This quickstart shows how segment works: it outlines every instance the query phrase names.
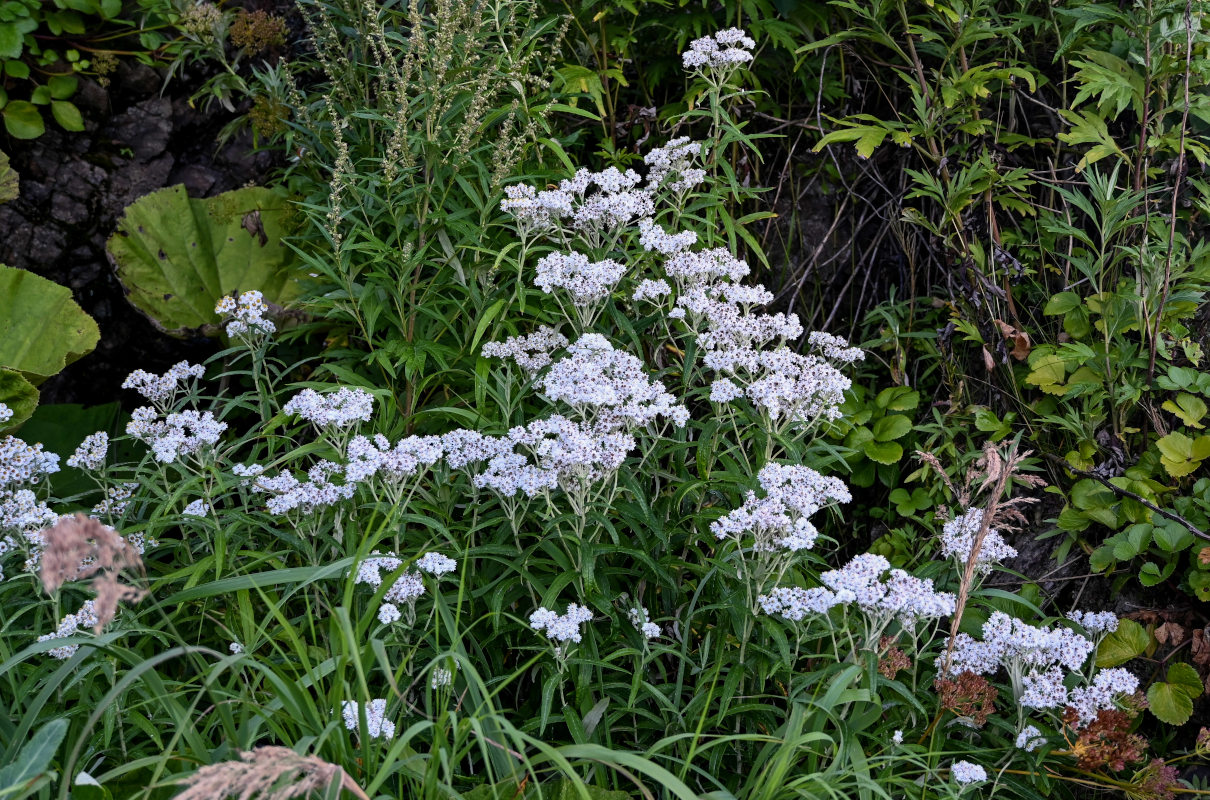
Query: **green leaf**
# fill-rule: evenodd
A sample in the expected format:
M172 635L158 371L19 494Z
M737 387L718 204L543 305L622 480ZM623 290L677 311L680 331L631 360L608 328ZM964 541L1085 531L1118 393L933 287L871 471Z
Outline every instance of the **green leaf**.
M1162 570L1155 562L1148 561L1141 566L1138 577L1141 584L1146 587L1152 587L1168 579L1174 571L1176 566L1176 561L1170 561Z
M17 172L11 168L9 157L0 150L0 204L16 199L19 194L19 180Z
M906 415L894 414L882 418L876 421L872 428L875 441L880 442L887 442L899 439L908 433L912 427L911 421Z
M1144 627L1135 621L1128 619L1120 619L1117 630L1107 635L1097 648L1096 655L1096 666L1100 669L1116 667L1137 657L1145 651L1150 643L1150 636Z
M106 247L131 303L163 331L173 336L218 335L220 330L214 308L219 298L237 291L260 290L267 302L281 306L298 296L300 290L296 280L297 256L281 242L293 221L293 209L287 197L265 188L245 188L203 200L190 199L179 185L148 194L128 207Z
M0 365L19 372L35 386L59 372L66 366L92 351L99 339L99 330L95 321L75 303L70 290L24 270L0 266Z
M27 101L16 100L7 104L2 111L5 127L9 134L18 139L36 139L44 133L45 127L42 117L36 106Z
M1151 713L1158 719L1170 725L1183 725L1192 716L1193 708L1193 699L1185 690L1185 686L1164 682L1156 682L1147 689L1147 697Z
M6 422L0 422L0 430L15 428L29 419L32 415L39 402L39 394L37 389L22 375L17 371L0 367L0 403L7 405L14 415Z
M51 97L57 100L65 100L72 96L76 91L78 86L78 80L75 76L69 75L55 75L49 79L47 85L51 93Z
M1174 414L1185 424L1201 430L1205 427L1201 422L1207 413L1207 404L1196 396L1191 394L1182 392L1177 397L1175 402L1171 400L1166 401L1162 404L1162 408Z
M903 448L895 442L879 442L871 440L862 445L862 451L870 460L886 465L895 464L899 462L903 455Z
M4 63L4 73L10 77L17 79L27 79L30 74L30 68L25 62L16 60L9 60Z
M1052 353L1038 358L1036 362L1032 359L1030 365L1032 369L1025 378L1025 382L1039 387L1046 391L1054 393L1051 388L1062 384L1066 373L1065 362L1061 357ZM1057 393L1062 394L1061 390Z
M1195 667L1185 662L1176 662L1170 666L1167 676L1167 682L1182 689L1192 698L1199 697L1203 692L1204 686Z
M893 411L910 411L918 407L920 397L919 392L903 386L888 387L879 393L875 399L875 403L878 407Z
M0 58L11 59L16 59L21 56L23 49L23 32L16 22L2 22L0 26Z
M1182 525L1167 520L1155 526L1153 533L1153 539L1160 548L1170 553L1179 552L1188 548L1195 542L1195 537Z
M1066 314L1073 310L1081 305L1081 297L1074 292L1061 292L1051 297L1044 307L1043 314L1050 316L1054 316Z
M53 100L51 104L51 111L57 123L67 131L79 132L84 130L84 124L81 113L73 103L61 100Z
M0 798L19 791L47 771L54 756L68 729L68 722L64 719L54 719L43 726L23 745L14 762L0 769Z

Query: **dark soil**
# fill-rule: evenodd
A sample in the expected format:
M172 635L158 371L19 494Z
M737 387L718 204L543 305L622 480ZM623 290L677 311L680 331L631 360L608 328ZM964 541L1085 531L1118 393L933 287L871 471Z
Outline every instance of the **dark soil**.
M125 207L148 192L182 183L192 197L206 197L248 184L262 184L275 163L275 154L253 150L250 133L239 134L221 148L215 143L218 132L234 115L213 108L205 111L189 107L188 99L198 80L177 81L164 88L162 74L139 63L123 63L107 88L85 79L75 100L85 117L86 131L68 134L51 123L43 137L30 141L5 140L0 148L9 154L20 179L20 197L0 207L0 263L28 270L71 288L76 301L98 321L102 336L96 350L41 386L42 403L76 402L88 405L117 399L125 376L138 367L159 373L180 359L202 360L216 348L212 340L180 341L161 334L129 303L106 258L105 245Z

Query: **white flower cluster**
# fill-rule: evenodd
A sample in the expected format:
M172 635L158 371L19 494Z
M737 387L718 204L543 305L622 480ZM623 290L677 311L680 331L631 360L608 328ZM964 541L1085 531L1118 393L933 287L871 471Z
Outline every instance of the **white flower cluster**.
M824 507L836 503L851 502L851 494L840 479L824 476L809 467L769 463L759 471L758 480L765 496L759 498L754 491L748 491L744 504L711 524L711 529L717 539L731 538L738 541L747 536L754 538L754 549L761 553L781 549L792 552L809 549L814 545L819 533L808 518Z
M566 253L554 252L543 257L537 264L535 283L544 293L554 294L557 289L563 290L582 315L588 314L597 308L604 299L608 298L625 273L625 267L611 258L591 263L586 255L578 253Z
M0 402L0 424L6 423L14 417L15 413L7 404Z
M483 462L511 451L511 445L507 440L486 435L474 430L464 429L456 429L441 436L442 447L445 453L445 461L451 469L477 468Z
M226 330L228 336L243 339L250 342L273 333L276 329L275 324L263 316L269 309L260 291L252 290L239 294L238 298L230 295L223 297L216 306L215 313L221 316L231 318L227 323Z
M159 462L172 463L183 457L201 452L205 448L216 444L227 427L226 423L216 420L212 412L202 412L191 410L169 413L162 420L155 408L145 406L135 409L125 431L148 445Z
M358 483L380 475L389 483L398 485L438 462L443 454L442 439L436 436L408 436L391 446L387 437L377 433L372 439L358 435L349 442L346 451L345 479L347 483Z
M202 518L208 515L211 509L210 504L203 499L196 499L188 504L182 511L182 516Z
M188 393L194 389L196 380L204 376L205 368L200 365L193 365L186 361L180 361L162 375L155 375L141 369L132 372L122 384L122 388L135 390L162 411L172 408L178 393L183 390Z
M682 54L683 65L686 69L704 73L708 72L724 74L751 61L754 57L751 51L755 46L755 41L738 28L730 28L690 42L690 49Z
M29 489L0 491L0 530L22 533L35 531L54 523L59 517Z
M650 621L649 613L646 607L635 607L628 610L628 617L632 625L647 639L653 639L659 637L661 632L658 625Z
M442 687L448 686L452 683L453 675L452 671L447 668L438 666L433 668L430 677L430 688L436 690Z
M530 616L529 623L535 631L544 633L549 640L563 645L569 642L580 643L582 639L581 625L592 620L593 614L589 608L574 603L569 605L566 614L560 615L542 606Z
M654 212L654 204L649 192L636 188L643 178L632 170L622 172L613 166L595 173L585 169L578 170L572 178L561 180L558 189L541 191L528 186L511 186L506 188L506 197L501 204L501 210L513 216L523 234L562 232L566 222L569 233L579 237L594 249L636 220L651 216Z
M396 726L392 721L386 718L386 699L374 699L366 704L364 711L366 724L366 732L370 739L394 739L396 732ZM342 701L342 717L347 730L357 732L360 728L360 720L362 712L360 704L355 701Z
M69 467L85 470L96 471L104 467L109 444L108 434L104 431L98 431L86 437L66 462Z
M343 473L343 467L335 462L323 460L314 465L308 472L308 481L302 481L290 473L282 473L274 477L259 476L252 482L252 492L270 495L265 505L270 514L278 516L298 511L305 515L313 514L318 509L334 505L353 496L355 485L350 483L332 483L331 476Z
M645 155L644 161L649 167L647 183L649 189L654 190L662 185L674 192L681 193L688 191L705 180L706 174L705 170L692 166L701 154L701 144L686 136L672 139L661 147L654 148ZM649 247L644 242L644 247L662 252L670 252L657 247ZM686 247L696 242L696 234L692 234L692 238Z
M1012 671L1028 668L1043 671L1059 665L1072 672L1078 671L1094 648L1091 641L1073 630L1064 626L1048 627L1036 627L1000 611L994 611L984 624L982 630L983 641L978 641L967 634L959 633L954 641L950 672L956 674L967 671L979 674L991 674L1002 665Z
M864 351L858 347L851 347L845 339L820 331L815 331L808 334L808 343L822 352L825 357L833 361L845 363L851 363L864 359Z
M58 472L60 457L56 454L44 450L43 445L39 443L31 445L16 437L4 436L0 441L0 489L25 484L38 484L43 476Z
M312 389L304 389L294 396L283 408L284 413L298 416L310 422L318 429L346 428L359 422L368 422L372 416L374 397L364 389L342 387L324 396Z
M616 471L636 444L634 436L597 425L576 422L558 414L513 429L498 441L501 449L473 479L477 487L491 489L504 497L511 497L520 492L532 498L559 487L577 489L588 483L595 482ZM517 447L529 454L515 452Z
M658 382L650 378L641 360L623 350L616 349L602 334L588 333L568 347L568 355L555 363L536 385L549 401L566 403L587 419L604 425L628 430L653 424L659 417L667 418L680 428L688 421L688 410Z
M1030 725L1022 729L1016 738L1015 743L1016 747L1027 752L1032 752L1038 748L1046 744L1047 740L1036 726Z
M37 637L37 642L45 642L69 637L77 633L82 629L96 626L98 619L95 612L95 600L87 600L78 612L66 615L60 622L55 632ZM79 646L74 644L51 649L46 652L53 657L61 660L69 658L78 650Z
M986 781L988 777L985 768L979 765L966 761L957 761L952 764L951 769L951 776L955 782L961 785L967 785Z
M482 355L487 358L511 359L528 374L533 375L551 363L553 352L567 345L568 339L550 326L542 326L532 333L510 337L503 342L493 342L482 345Z
M984 511L980 508L972 508L944 524L940 538L942 555L954 559L961 570L968 561L975 538L983 522ZM976 557L975 569L977 574L986 574L998 563L1017 556L1017 551L1007 543L997 530L988 528Z
M644 279L638 283L632 295L633 302L637 303L647 300L655 302L672 294L672 290L666 281L659 279Z
M128 482L108 487L106 491L106 497L99 503L92 508L92 514L97 515L102 514L116 516L120 516L124 514L135 491L140 484L132 482Z
M1132 695L1139 690L1139 681L1134 675L1121 668L1113 668L1099 671L1089 686L1073 688L1069 694L1067 705L1075 709L1078 715L1077 727L1082 727L1095 720L1100 710L1113 708L1118 697L1122 695Z
M820 577L825 586L808 589L781 587L757 599L766 614L781 616L792 621L800 621L811 614L824 614L833 607L854 604L880 629L895 618L905 627L910 627L922 620L940 618L954 613L956 602L954 594L936 591L931 580L918 578L900 569L891 569L888 561L882 556L867 553L857 556L841 569L825 572Z
M456 570L456 561L439 553L429 552L414 562L415 570L408 570L399 575L384 594L378 613L379 620L385 625L398 621L402 616L397 604L406 604L411 611L417 599L425 594L426 590L421 573L426 573L439 579L444 575ZM375 551L357 565L354 575L354 585L365 584L376 590L381 586L385 578L400 569L404 562L393 553L383 554Z
M1118 616L1111 612L1097 612L1074 610L1067 614L1067 618L1079 625L1088 633L1095 636L1111 633L1117 630L1119 622Z

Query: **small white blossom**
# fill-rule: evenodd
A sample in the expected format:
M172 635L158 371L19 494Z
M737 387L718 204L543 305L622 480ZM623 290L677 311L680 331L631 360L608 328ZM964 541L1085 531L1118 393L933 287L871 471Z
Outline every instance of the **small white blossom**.
M333 428L345 428L360 422L368 422L372 416L374 397L364 389L341 387L334 392L322 395L312 389L304 389L294 396L282 409L285 413L301 417L320 429Z
M986 770L982 766L966 761L956 761L951 767L951 775L954 781L961 785L966 785L986 781L987 777Z
M573 603L569 605L566 614L560 615L543 607L531 614L529 621L531 626L535 631L545 633L546 637L552 641L562 644L569 642L578 643L582 641L581 625L592 620L593 615L590 609Z
M108 434L104 431L98 431L86 437L66 462L69 467L93 471L99 470L104 467L109 441Z
M181 513L185 516L196 517L204 517L208 515L210 511L210 506L204 499L197 499L188 504Z
M221 299L214 310L216 314L231 319L227 322L226 331L228 336L241 339L250 344L262 337L272 334L276 329L275 324L263 316L269 309L260 291L252 290L241 293L238 297L226 296Z
M1046 739L1035 725L1029 725L1022 729L1018 735L1015 742L1017 748L1030 752L1046 744Z
M661 632L658 625L650 621L649 613L646 607L635 607L628 610L628 616L631 623L646 639L653 639L659 637Z
M372 699L365 707L366 732L370 739L394 739L396 731L395 724L386 718L386 699ZM357 732L360 728L361 705L354 701L342 701L342 717L347 730Z

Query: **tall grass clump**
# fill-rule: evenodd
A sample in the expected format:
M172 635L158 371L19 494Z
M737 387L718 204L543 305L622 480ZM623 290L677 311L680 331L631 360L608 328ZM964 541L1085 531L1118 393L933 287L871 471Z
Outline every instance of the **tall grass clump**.
M145 399L120 435L93 434L66 462L96 479L96 490L73 498L52 495L60 458L13 436L4 439L0 684L14 711L0 735L5 755L29 766L13 795L70 796L95 783L114 796L451 798L620 797L700 798L1066 796L1087 785L1158 799L1182 790L1175 759L1153 761L1135 728L1139 679L1109 659L1119 620L1109 613L1048 617L1027 598L986 585L1017 554L1010 541L1028 492L1039 487L1015 442L976 453L929 548L900 566L855 547L842 511L853 498L835 469L842 455L818 433L841 421L851 367L865 352L828 332L805 332L796 315L761 311L772 298L737 252L739 220L718 224L735 191L722 151L746 146L736 85L755 44L741 29L726 29L692 42L681 62L706 88L707 105L682 121L685 134L646 149L641 169L570 170L552 184L507 183L499 208L478 208L479 223L512 239L465 281L467 304L452 318L476 331L465 391L411 392L352 369L328 369L340 382L316 381L330 352L291 362L258 291L222 299L215 311L230 345L204 365L180 364L161 376L137 371L126 384ZM398 307L396 322L446 313L421 295L428 274L471 264L470 255L420 237L421 186L439 176L440 156L416 145L412 173L367 173L349 156L340 212L330 219L327 277L358 288L332 291L333 313L353 313L372 284ZM395 236L370 245L348 222L370 205L383 215L401 214ZM406 267L397 286L356 270L368 252ZM21 747L32 733L50 729L64 743L40 764ZM113 619L101 623L114 598L84 581L103 570L123 579ZM397 34L386 28L365 53L387 73ZM473 291L510 285L517 301L476 304ZM329 116L332 141L349 143L360 122ZM332 92L362 110L375 98L343 88ZM74 508L90 508L94 521L56 522ZM414 385L447 380L415 366ZM438 37L420 14L408 32Z

